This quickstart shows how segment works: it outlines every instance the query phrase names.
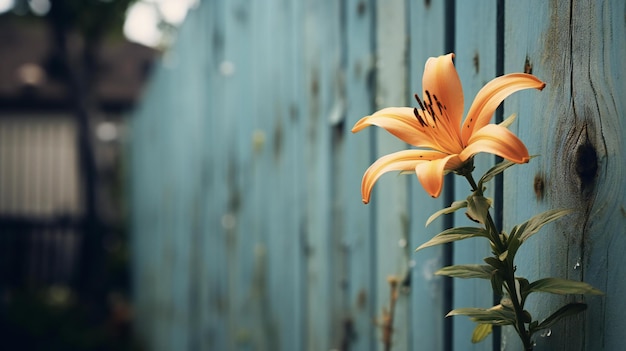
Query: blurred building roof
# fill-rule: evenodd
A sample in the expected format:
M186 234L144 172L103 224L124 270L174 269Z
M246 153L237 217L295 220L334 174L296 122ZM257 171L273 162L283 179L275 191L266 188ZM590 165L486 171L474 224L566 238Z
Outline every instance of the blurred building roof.
M45 22L5 15L0 17L0 106L4 109L64 109L72 107L64 79L59 73L58 65L55 67L54 42ZM98 107L106 111L121 111L130 109L139 96L151 70L152 63L158 54L157 50L130 42L120 38L115 40L104 40L97 53L96 72L92 72L95 86L95 101ZM82 39L77 35L69 38L68 43L71 58L76 59L82 46Z

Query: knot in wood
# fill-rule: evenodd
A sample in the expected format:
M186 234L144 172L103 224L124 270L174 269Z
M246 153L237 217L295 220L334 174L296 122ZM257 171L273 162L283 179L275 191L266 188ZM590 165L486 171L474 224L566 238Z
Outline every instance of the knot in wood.
M542 174L536 174L534 179L534 183L533 186L536 198L539 201L543 200L544 196L545 183L544 178Z
M586 140L577 147L575 158L575 171L580 180L581 191L590 190L594 184L598 169L598 158L596 150L592 143L588 140Z

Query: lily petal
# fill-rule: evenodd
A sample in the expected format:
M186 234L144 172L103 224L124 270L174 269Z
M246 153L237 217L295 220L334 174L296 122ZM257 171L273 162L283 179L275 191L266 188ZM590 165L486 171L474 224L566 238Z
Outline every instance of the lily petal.
M447 155L440 152L428 150L419 150L412 149L400 151L383 156L373 163L366 171L363 177L361 187L362 195L362 199L365 204L369 203L372 189L376 181L385 173L392 171L405 171L414 170L417 164L426 162L438 159L443 158Z
M361 118L353 127L352 132L356 133L371 125L375 125L384 129L404 142L417 147L425 147L439 149L439 144L429 135L421 131L423 128L415 116L412 108L404 107L390 107L378 111L372 115Z
M428 162L421 162L415 165L415 171L418 179L423 187L431 196L435 198L439 196L442 190L444 174L445 169L457 169L462 163L457 155L448 155L446 157Z
M452 60L455 55L451 53L443 56L429 58L426 62L423 77L422 86L424 90L424 99L428 98L426 92L427 91L445 106L447 114L450 119L450 124L457 133L463 116L464 106L464 97L461 82Z
M494 79L489 82L479 91L472 104L468 112L462 127L462 141L466 146L473 132L488 124L494 112L504 99L513 93L523 89L534 88L542 91L546 84L532 75L523 73L515 73L501 76Z
M527 148L521 140L514 134L504 127L499 125L489 124L475 132L471 137L469 141L469 145L459 154L459 158L464 161L476 154L480 152L485 152L494 154L516 163L527 163L530 159Z

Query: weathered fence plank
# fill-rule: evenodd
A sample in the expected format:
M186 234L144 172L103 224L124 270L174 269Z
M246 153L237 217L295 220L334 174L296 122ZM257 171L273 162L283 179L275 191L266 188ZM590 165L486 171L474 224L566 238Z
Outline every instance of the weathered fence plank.
M414 175L410 175L410 196L409 229L410 233L409 248L411 273L410 280L411 295L410 318L410 329L411 343L407 349L416 350L450 350L452 337L450 323L443 318L450 308L450 294L445 291L444 278L433 274L449 260L445 247L440 246L433 247L414 253L414 249L438 233L446 229L447 222L440 219L425 227L426 222L430 215L439 209L449 205L444 195L434 200L425 192L416 180ZM446 50L447 37L450 33L446 32L448 21L453 21L445 16L448 10L446 1L427 2L419 0L415 0L408 3L409 53L410 70L408 75L409 97L414 93L423 95L422 78L425 63L428 58L444 54ZM411 99L406 106L415 106L417 102Z
M255 52L253 31L257 30L251 19L250 12L254 10L249 1L239 0L237 1L224 1L217 15L223 22L223 27L218 24L216 44L224 50L216 59L213 70L213 80L224 93L216 107L223 103L222 112L217 114L230 131L218 136L219 144L214 147L222 153L220 161L225 170L222 186L226 191L225 205L222 209L220 220L221 229L225 238L226 252L225 270L228 276L229 315L222 321L228 324L229 333L225 348L245 350L254 349L266 350L272 348L272 343L276 342L272 330L275 326L270 318L265 319L264 313L271 314L261 309L260 305L269 302L261 300L270 294L262 290L257 278L259 274L264 274L271 268L264 259L266 241L271 239L258 236L257 225L261 227L265 224L252 220L260 208L256 205L262 201L254 197L251 185L256 174L251 166L253 162L253 140L254 116L252 111L259 110L267 113L269 106L259 105L253 90L264 83L253 79L252 63L246 57ZM264 190L272 187L271 181L263 185ZM290 299L284 299L284 305L291 305ZM288 318L276 318L288 322ZM259 55L259 60L264 64L263 58ZM268 27L259 30L271 31ZM280 198L280 192L273 195ZM285 260L292 258L286 255ZM270 308L275 304L270 303Z
M624 1L562 1L522 3L506 1L505 72L528 70L548 83L543 92L525 92L507 101L505 115L515 112L519 114L517 132L529 147L530 153L542 155L504 178L505 223L508 227L544 210L552 208L574 208L576 212L544 230L523 248L518 265L521 274L533 279L551 275L585 281L604 291L605 296L555 298L541 295L529 302L528 310L551 312L567 301L585 301L590 305L585 314L570 318L552 328L550 337L537 337L537 350L565 349L572 350L615 350L624 347L618 329L623 329L623 319L620 314L625 308L621 293L625 287L623 277L626 220L624 214L624 198L625 190L623 137L626 133L624 121L626 106L622 98L626 92L623 66L626 47ZM512 335L506 335L506 350L516 350Z
M384 345L389 343L396 349L408 349L409 325L409 296L404 293L402 283L409 274L409 262L412 249L408 246L409 238L408 187L407 178L390 175L380 179L373 193L371 206L375 206L376 250L376 290L377 322L380 328L379 339L379 350L385 350ZM376 38L377 76L376 109L388 106L407 106L408 69L406 58L408 47L406 28L405 2L401 0L377 1L376 8L377 17ZM404 149L406 145L382 129L377 129L375 133L376 157ZM395 289L388 280L390 279L396 281ZM393 295L397 296L396 302L391 301ZM389 328L390 333L385 333L385 328ZM389 327L385 323L393 323Z
M184 65L196 68L192 70L183 70L179 72L181 83L189 86L189 90L182 96L178 96L175 83L169 97L178 100L180 110L184 115L185 123L178 123L186 128L181 139L186 141L180 149L187 162L185 179L180 181L184 184L189 183L187 212L181 214L182 219L189 222L188 251L182 255L188 258L189 267L184 274L188 276L188 311L187 328L183 331L187 336L188 349L203 349L214 347L210 342L218 338L207 337L208 321L212 318L215 325L219 325L219 314L208 316L204 311L210 310L209 298L212 284L197 277L209 276L209 272L216 264L207 262L206 255L219 260L219 256L213 255L210 250L216 247L221 248L208 239L205 233L209 232L207 227L208 199L212 195L207 188L210 170L205 159L209 156L203 150L210 147L207 136L211 134L211 128L203 115L209 110L212 85L213 80L206 79L210 76L210 65L213 59L209 54L211 42L207 40L185 40L184 37L193 35L181 33L182 39L180 45L184 45L186 50L194 50L198 54L181 57ZM190 22L184 30L188 33L203 33L203 38L210 38L213 20L204 14L199 14L198 18ZM154 119L160 114L156 112L150 119ZM176 71L175 65L171 68Z
M233 325L232 321L235 316L232 309L233 305L231 290L231 283L234 273L230 264L234 259L232 250L235 234L235 227L227 221L229 212L230 180L228 158L233 156L231 149L233 145L233 129L234 121L230 118L225 118L227 110L225 91L230 88L230 83L221 70L223 62L228 57L227 34L225 26L226 16L225 1L218 0L214 2L210 16L213 29L210 48L212 58L209 64L209 74L207 78L212 83L210 106L210 113L216 117L211 119L208 127L210 142L207 146L212 150L209 163L210 171L210 181L207 191L210 197L207 213L209 220L207 232L215 238L208 249L210 276L215 277L209 287L210 311L215 311L214 317L211 321L210 331L212 340L216 348L226 349L232 347ZM184 51L182 49L179 54L172 59L177 62Z
M374 1L351 0L346 2L344 11L346 24L345 56L344 89L341 93L340 107L344 108L342 120L336 122L336 133L342 133L337 137L343 139L343 160L338 161L344 163L341 184L337 189L341 195L340 213L334 217L341 220L341 226L345 231L344 235L347 295L345 308L348 312L342 324L343 334L339 349L374 350L379 340L377 330L373 321L378 312L375 302L376 295L375 290L377 276L373 273L375 265L374 217L373 206L362 205L359 181L372 160L372 143L373 131L363 132L358 136L351 133L352 126L363 116L370 114L374 108L375 83L373 79L375 72L374 33L375 13Z
M498 7L495 1L472 2L457 0L455 4L456 19L455 28L455 62L463 87L466 114L478 91L488 82L496 76L496 60L498 47L496 42L497 16ZM453 283L453 308L474 307L487 308L493 306L493 293L489 282L481 279L455 279ZM483 262L483 258L491 255L488 241L481 238L477 238L454 243L453 264L479 264ZM476 324L465 316L453 317L454 350L493 350L491 337L478 344L469 343ZM481 177L494 163L494 156L480 154L475 157L475 177ZM470 193L470 187L466 179L454 176L454 201L465 199ZM454 227L477 225L469 220L461 210L454 214ZM486 195L495 199L495 180L488 184Z
M329 117L337 98L337 78L340 68L339 33L339 4L334 2L322 2L311 0L304 3L301 15L304 22L303 41L307 43L303 51L304 92L301 96L304 106L305 121L302 129L301 140L305 142L302 155L306 161L306 169L303 186L307 190L303 193L305 206L304 221L305 259L306 305L307 317L305 349L331 349L338 336L342 311L336 307L342 295L335 281L342 273L342 256L337 254L338 233L332 233L332 205L331 190L332 178L331 139Z

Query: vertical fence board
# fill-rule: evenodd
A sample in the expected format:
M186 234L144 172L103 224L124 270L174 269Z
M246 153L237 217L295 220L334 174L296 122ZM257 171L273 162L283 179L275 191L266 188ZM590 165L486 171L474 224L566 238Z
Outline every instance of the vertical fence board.
M290 267L293 280L291 293L294 297L292 310L294 343L302 349L305 338L305 329L301 322L305 317L305 285L303 277L305 276L305 262L302 230L304 211L304 199L305 189L303 185L306 172L306 161L302 156L304 148L302 144L303 136L303 120L304 112L299 105L302 97L306 90L301 83L301 73L303 69L303 55L301 51L300 42L303 37L303 29L301 25L302 11L302 2L283 2L285 7L283 14L286 23L284 30L286 35L287 51L285 59L278 67L282 70L286 70L282 76L284 83L284 94L287 98L280 106L286 131L282 135L284 141L279 140L280 152L285 154L284 179L279 182L289 184L285 192L285 199L282 213L288 213L288 233L291 243L288 249L294 261L294 265ZM281 129L277 129L279 133Z
M598 154L598 167L593 189L596 195L586 197L595 199L588 205L585 212L586 225L584 234L581 260L582 270L582 279L599 288L606 294L600 298L588 298L589 310L585 317L585 349L598 349L611 350L623 347L624 320L622 311L626 310L626 303L622 297L626 288L626 283L623 278L626 274L626 239L623 234L626 227L626 166L626 146L623 141L626 134L626 103L623 98L626 94L626 74L624 70L624 58L626 54L626 2L613 0L601 2L582 2L573 8L577 15L573 24L582 34L575 42L575 50L588 53L576 64L589 70L575 71L574 81L580 85L574 90L577 96L582 89L586 98L575 106L576 115L594 121L589 124L588 139ZM584 169L580 164L591 163L588 157L578 156L577 173ZM577 155L583 155L582 150L579 146ZM590 51L588 43L595 43ZM582 84L588 80L589 85ZM593 15L584 16L587 12Z
M190 350L202 348L201 315L201 296L209 292L198 281L198 276L202 276L203 268L202 260L203 252L204 218L206 214L206 202L205 195L201 190L205 185L203 163L206 133L206 125L204 115L207 105L206 72L207 59L205 41L198 42L191 33L207 33L207 28L199 16L190 21L179 33L181 39L177 43L177 50L165 58L169 72L168 85L168 97L171 101L168 110L157 112L160 118L171 120L164 132L163 138L174 135L169 170L173 173L168 196L173 199L172 208L174 226L167 234L171 241L174 259L171 270L166 267L169 263L164 260L160 272L171 275L171 285L163 287L172 291L172 300L169 307L172 311L166 314L166 318L171 318L174 325L165 327L174 334L170 342L156 345L163 349L180 348ZM184 55L179 53L199 51L197 55ZM179 87L186 85L189 90L182 93ZM182 69L185 67L195 67L195 69ZM167 116L177 116L173 120Z
M343 322L343 336L342 349L372 350L378 341L376 327L373 322L376 314L374 287L376 283L376 276L372 274L374 265L373 218L373 206L361 204L360 181L364 171L372 161L372 131L364 132L354 135L350 131L353 125L362 117L372 113L374 106L374 43L373 39L375 10L373 1L351 0L345 4L346 32L345 52L346 57L345 80L345 120L337 123L343 123L345 148L343 161L345 165L342 180L343 184L339 189L345 207L344 218L347 282L347 306L348 314Z
M221 31L213 14L208 8L202 7L190 14L191 20L199 22L197 29L202 35L201 43L197 43L198 55L202 63L192 71L200 81L197 87L200 101L198 106L201 123L198 132L203 135L197 162L199 166L198 174L200 185L198 189L199 198L194 216L198 215L198 241L193 243L194 255L198 255L198 265L194 279L197 286L197 306L193 306L198 324L193 324L196 330L191 336L190 348L199 345L199 349L226 349L225 335L226 325L223 321L224 307L218 291L223 290L222 281L218 280L221 276L220 271L223 267L221 238L218 231L218 218L220 214L215 211L215 197L216 159L219 153L203 151L218 148L220 144L218 139L219 131L203 114L215 115L215 93L219 88L214 80L215 74L216 59L213 55L216 49Z
M254 77L252 88L253 102L250 113L253 118L254 129L248 137L252 139L254 179L250 190L252 197L248 199L245 195L247 191L242 192L241 204L255 214L250 227L253 241L258 240L250 254L254 259L254 267L252 279L254 285L249 293L254 298L255 310L259 316L250 321L255 337L261 341L258 347L265 350L298 348L300 335L295 315L299 295L295 289L293 271L297 264L297 249L292 241L295 236L291 224L290 213L280 214L284 209L281 205L289 191L288 184L281 184L280 171L284 169L284 163L276 153L274 146L281 133L275 129L282 117L278 109L285 87L280 75L286 52L282 46L285 40L282 28L285 10L276 0L259 6L253 2L250 14L255 24L252 34L253 55L259 58L252 63L252 73ZM276 206L267 206L268 201L276 202ZM280 237L285 237L282 244L278 241ZM267 37L274 37L273 41L266 41ZM243 61L243 65L251 63ZM242 316L246 313L244 308Z
M208 190L208 175L210 171L206 164L207 130L207 122L204 115L209 108L210 92L209 49L210 45L211 23L206 12L195 11L193 19L188 24L188 31L192 33L202 33L201 40L187 41L187 49L196 51L196 55L189 55L187 66L196 68L184 71L181 77L184 83L189 85L192 89L185 94L186 102L189 106L188 112L190 120L188 134L184 139L188 139L192 144L182 151L188 155L188 186L190 193L188 213L181 216L190 222L188 247L189 267L187 272L189 285L188 300L188 350L211 348L210 343L212 339L208 337L208 316L209 305L206 297L210 295L209 284L206 279L198 278L208 276L208 269L205 258L206 250L209 245L214 245L207 240L207 217L209 196L207 196Z
M167 341L169 336L159 332L164 322L160 309L166 308L160 302L163 298L163 281L167 282L169 277L164 274L158 274L161 267L158 258L163 256L163 247L165 243L164 231L167 221L163 208L166 203L162 182L166 177L165 172L150 174L149 170L158 166L160 159L164 161L167 156L167 144L162 142L152 146L152 150L159 151L154 153L151 150L150 140L154 137L160 137L164 127L162 121L159 120L160 114L156 113L157 106L148 106L138 113L143 118L133 125L133 129L147 134L145 138L137 138L134 149L138 151L133 157L133 161L137 163L135 167L138 171L135 177L134 188L142 196L134 196L136 203L134 207L140 210L136 212L135 235L135 253L140 263L145 263L138 266L137 273L137 299L140 303L138 307L141 325L145 326L145 335L150 344L157 344ZM162 85L154 85L150 93L167 95ZM166 77L168 72L160 71L160 77ZM146 116L155 116L150 118Z
M426 222L430 215L439 209L449 205L443 195L434 200L424 191L415 176L411 175L410 210L410 241L409 248L411 272L410 282L411 290L410 323L411 343L407 349L418 350L445 350L450 348L450 330L446 330L444 317L448 311L449 302L444 291L444 278L433 275L445 262L443 246L432 247L415 253L414 249L446 228L444 222L440 219L425 227ZM415 0L409 2L408 13L409 47L410 45L409 60L410 69L408 77L410 93L416 93L422 96L422 78L425 62L430 57L445 54L446 28L446 6L444 1L427 2ZM416 106L417 102L412 100L407 106Z
M496 75L496 0L477 3L463 1L456 1L455 65L459 74L463 87L466 113L478 91ZM453 283L453 308L474 307L480 307L487 308L493 306L493 295L490 282L479 279L455 279ZM453 264L482 264L483 258L491 255L488 241L481 238L477 238L454 243L454 249ZM476 323L463 316L453 317L454 325L454 348L465 350L493 350L491 337L477 344L469 344ZM474 175L476 179L486 172L494 163L494 156L478 154L475 158L475 168ZM455 201L465 199L470 193L471 189L466 179L456 176L454 178ZM463 211L459 211L454 214L454 227L477 225L468 220ZM494 198L494 180L487 185L486 197Z
M225 236L227 249L226 266L228 270L228 285L229 307L228 318L224 320L229 329L228 348L239 350L261 349L266 346L264 338L253 330L259 325L259 310L254 296L257 282L255 275L255 269L263 269L262 263L256 268L258 254L255 250L258 238L254 234L255 228L250 222L251 215L255 208L249 203L249 199L246 195L252 176L249 157L251 149L252 122L254 107L250 103L252 94L250 61L246 58L252 51L251 23L249 1L241 0L224 2L221 15L224 21L223 38L224 55L215 62L216 80L224 95L220 102L224 104L222 113L217 115L227 127L218 131L227 133L220 134L221 142L217 147L224 159L221 164L225 169L223 186L227 192L225 206L221 215L220 223Z
M552 154L545 152L555 134L554 125L545 117L558 115L545 108L549 105L553 109L566 105L563 95L553 95L549 93L564 89L568 83L562 78L556 81L548 79L549 69L543 61L543 49L540 44L551 19L548 4L535 3L536 11L522 15L520 6L511 2L505 2L505 72L530 71L549 85L541 92L520 92L507 99L505 106L505 114L518 113L518 119L511 129L528 145L530 154L540 154L539 158L530 161L528 165L514 167L509 173L504 175L504 203L503 222L506 230L540 212L563 204L545 201L554 196L552 187L563 175L555 173L550 174L546 167ZM526 244L517 256L518 274L532 281L545 276L556 276L573 278L569 271L576 261L577 252L571 264L562 260L572 260L567 253L570 243L563 232L558 233L553 225L545 229ZM565 299L546 294L527 303L527 309L536 318L545 318L546 316L537 316L535 311L544 310L558 303L563 303ZM502 345L505 350L515 350L523 347L512 328L503 328ZM559 339L565 343L565 322L554 328L552 340ZM533 180L535 176L545 184L544 191L539 187L535 195ZM569 318L567 323L570 328L580 317ZM579 341L580 329L571 336ZM556 104L551 99L561 99L560 103ZM568 28L560 28L564 35Z
M537 350L561 349L576 350L613 350L622 347L616 330L623 327L622 318L612 311L624 311L624 300L617 297L624 286L623 279L615 279L623 268L624 256L617 252L624 247L623 229L624 225L623 197L625 184L623 173L624 148L623 144L625 104L620 97L624 95L623 57L626 46L624 34L624 3L620 1L589 2L583 1L522 4L508 0L506 4L505 71L530 71L548 84L542 93L525 92L507 101L505 115L516 111L520 116L517 131L529 147L531 154L541 154L540 158L531 161L530 165L517 168L514 175L505 175L505 204L514 204L505 208L505 221L510 226L544 210L552 208L573 208L577 212L538 233L522 250L518 265L521 273L532 280L547 276L555 276L588 282L607 293L605 297L590 296L549 297L545 295L535 296L528 304L529 312L552 312L563 302L584 300L590 307L584 314L569 318L553 327L549 337L536 337ZM512 335L505 335L508 349L516 349Z
M225 349L232 349L233 329L232 331L233 318L230 285L231 263L234 259L231 255L232 240L234 232L231 227L225 220L228 212L229 194L227 185L229 184L228 161L232 144L232 118L228 118L226 111L225 90L228 89L226 78L221 72L221 66L227 56L227 34L225 24L225 14L226 0L218 0L213 3L210 13L213 29L211 44L210 80L213 85L210 115L215 117L210 119L211 157L211 179L209 187L210 205L208 212L209 220L209 235L213 236L212 244L209 253L210 276L212 281L210 299L210 311L214 311L214 318L211 322L213 329L211 335L214 339L215 346Z
M402 350L408 348L409 298L400 287L408 274L410 249L408 245L409 224L407 186L406 178L391 175L381 177L374 189L371 202L375 208L376 220L375 224L376 232L376 291L377 323L384 323L383 314L393 313L391 341L394 348ZM408 71L406 59L408 44L406 29L406 3L402 0L377 1L376 8L377 16L376 38L377 76L376 109L388 106L407 106L407 75ZM405 144L381 129L376 129L376 156L378 157L406 148ZM387 277L398 280L398 296L393 312L390 309L391 284L387 282ZM379 349L383 351L384 336L381 332L380 337Z
M246 127L241 127L241 138L250 140L249 148L242 148L242 161L240 173L250 173L249 184L242 185L240 203L241 208L240 221L244 239L249 245L246 254L250 256L250 286L246 292L248 300L241 310L244 326L250 329L246 331L251 341L249 349L267 350L278 349L278 318L275 312L276 301L272 301L269 286L270 273L268 257L271 253L268 237L268 224L267 207L263 205L267 200L272 185L268 183L267 174L271 166L271 156L268 147L268 133L271 128L266 121L271 104L271 92L266 86L270 80L270 66L272 59L267 50L268 43L263 39L271 33L268 13L273 9L268 6L259 6L259 2L251 2L248 9L240 9L250 23L250 50L247 54L257 59L240 63L248 67L250 75L249 110L240 114L241 118L249 119ZM240 106L245 106L246 97L242 96Z
M303 261L299 232L301 207L296 204L301 198L297 190L302 181L292 171L300 167L291 154L297 150L295 136L301 136L299 126L290 120L289 106L299 99L298 91L292 85L290 74L297 70L298 66L290 66L294 52L290 45L294 43L293 35L299 33L289 26L298 22L290 19L294 9L289 8L295 4L283 1L274 1L269 5L270 33L274 38L269 58L269 75L265 85L268 90L267 101L270 113L264 122L268 137L266 148L269 165L268 174L263 178L269 185L266 196L258 206L267 207L268 213L268 247L269 291L273 314L275 315L279 342L276 346L282 350L302 348L304 327L301 323L304 319L302 306L305 302L302 290L304 284L301 274ZM278 199L274 206L267 206L268 199ZM296 19L301 15L296 12Z
M332 161L331 152L330 115L338 98L337 83L340 62L339 31L340 8L339 3L331 2L306 1L303 14L304 32L303 40L306 44L303 49L304 68L303 101L305 101L305 123L301 138L305 143L304 156L307 163L304 186L306 190L304 195L305 209L305 230L304 237L306 248L306 280L307 325L305 345L306 349L331 349L336 341L342 310L335 308L341 297L341 292L336 280L342 273L341 256L336 255L337 233L332 233L331 194L331 187L333 176L331 166Z

